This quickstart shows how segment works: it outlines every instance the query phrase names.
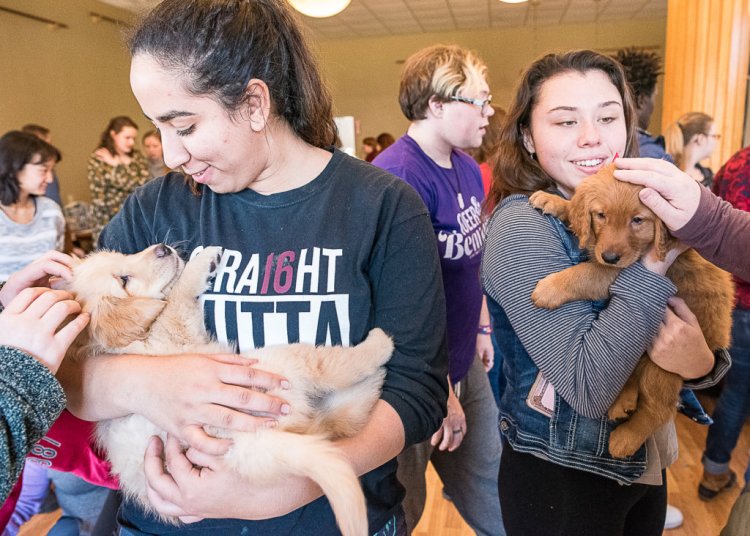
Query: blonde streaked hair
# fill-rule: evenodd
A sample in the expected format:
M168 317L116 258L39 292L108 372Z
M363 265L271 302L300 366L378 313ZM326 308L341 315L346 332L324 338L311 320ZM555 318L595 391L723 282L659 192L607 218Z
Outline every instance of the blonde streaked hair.
M462 48L457 45L446 45L438 44L423 49L413 54L406 60L401 77L399 96L399 101L403 114L411 121L425 119L430 99L434 96L440 101L448 102L452 96L458 95L460 89L486 79L487 66L479 56L473 51Z

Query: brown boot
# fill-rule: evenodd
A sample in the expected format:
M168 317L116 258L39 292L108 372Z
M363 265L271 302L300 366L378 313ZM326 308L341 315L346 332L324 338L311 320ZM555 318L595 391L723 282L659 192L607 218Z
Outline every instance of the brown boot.
M726 472L718 474L714 474L704 471L701 481L699 485L698 492L700 499L707 501L713 499L717 494L734 486L736 482L736 474L730 470Z

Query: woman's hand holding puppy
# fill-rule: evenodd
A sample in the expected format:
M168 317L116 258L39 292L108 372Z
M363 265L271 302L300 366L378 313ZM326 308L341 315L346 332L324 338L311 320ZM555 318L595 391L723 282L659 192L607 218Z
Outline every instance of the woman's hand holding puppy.
M208 355L200 353L168 356L143 356L123 355L99 356L94 359L86 359L63 368L65 375L63 381L73 413L82 419L95 421L138 413L187 444L204 452L215 455L224 454L231 446L230 440L211 437L203 430L204 425L240 431L250 431L263 427L274 427L277 417L291 411L285 400L266 394L266 390L289 387L286 379L253 367L254 361L234 354Z
M276 418L292 411L284 399L264 393L269 390L289 387L288 381L280 376L254 368L255 361L232 354L216 355L188 355L153 357L151 383L137 412L189 445L206 453L217 455L224 454L232 444L229 440L215 438L206 434L203 427L207 425L239 431L252 431L259 428L276 426Z
M669 301L665 316L657 336L648 349L649 358L661 368L679 375L684 379L689 380L699 378L706 375L714 368L714 356L706 342L702 331L695 316L682 299L673 296Z

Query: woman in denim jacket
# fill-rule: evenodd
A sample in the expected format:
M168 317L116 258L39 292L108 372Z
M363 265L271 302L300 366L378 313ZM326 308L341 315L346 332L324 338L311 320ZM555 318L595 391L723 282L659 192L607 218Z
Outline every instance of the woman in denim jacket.
M523 77L508 116L499 147L490 199L497 207L488 225L482 275L495 330L504 358L503 374L507 383L501 402L500 425L505 444L501 461L499 486L504 522L508 535L661 535L667 500L665 468L677 458L677 445L673 422L661 427L632 458L616 459L608 453L608 438L615 424L607 420L607 411L646 350L655 363L692 381L692 388L714 384L729 365L725 352L714 359L691 312L682 301L673 297L676 289L664 274L680 251L672 250L662 263L650 252L640 261L622 271L611 287L608 302L573 302L553 311L535 307L529 298L538 280L587 259L573 234L559 221L530 207L527 195L546 188L570 199L577 185L619 155L637 156L636 126L631 97L620 66L614 60L589 50L546 55L529 67Z

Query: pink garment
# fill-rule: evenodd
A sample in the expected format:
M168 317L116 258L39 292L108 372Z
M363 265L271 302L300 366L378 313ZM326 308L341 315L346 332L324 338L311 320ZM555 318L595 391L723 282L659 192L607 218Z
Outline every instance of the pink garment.
M33 447L28 457L45 466L59 471L70 472L93 484L113 489L119 489L119 484L116 478L110 474L110 467L103 455L93 444L94 423L79 419L65 409L45 436ZM21 478L0 510L0 531L4 530L14 511L21 492L23 478Z
M28 456L55 470L73 473L90 483L112 489L119 489L118 480L110 474L110 466L99 449L95 447L93 441L94 423L79 419L65 409L48 432L32 449Z

